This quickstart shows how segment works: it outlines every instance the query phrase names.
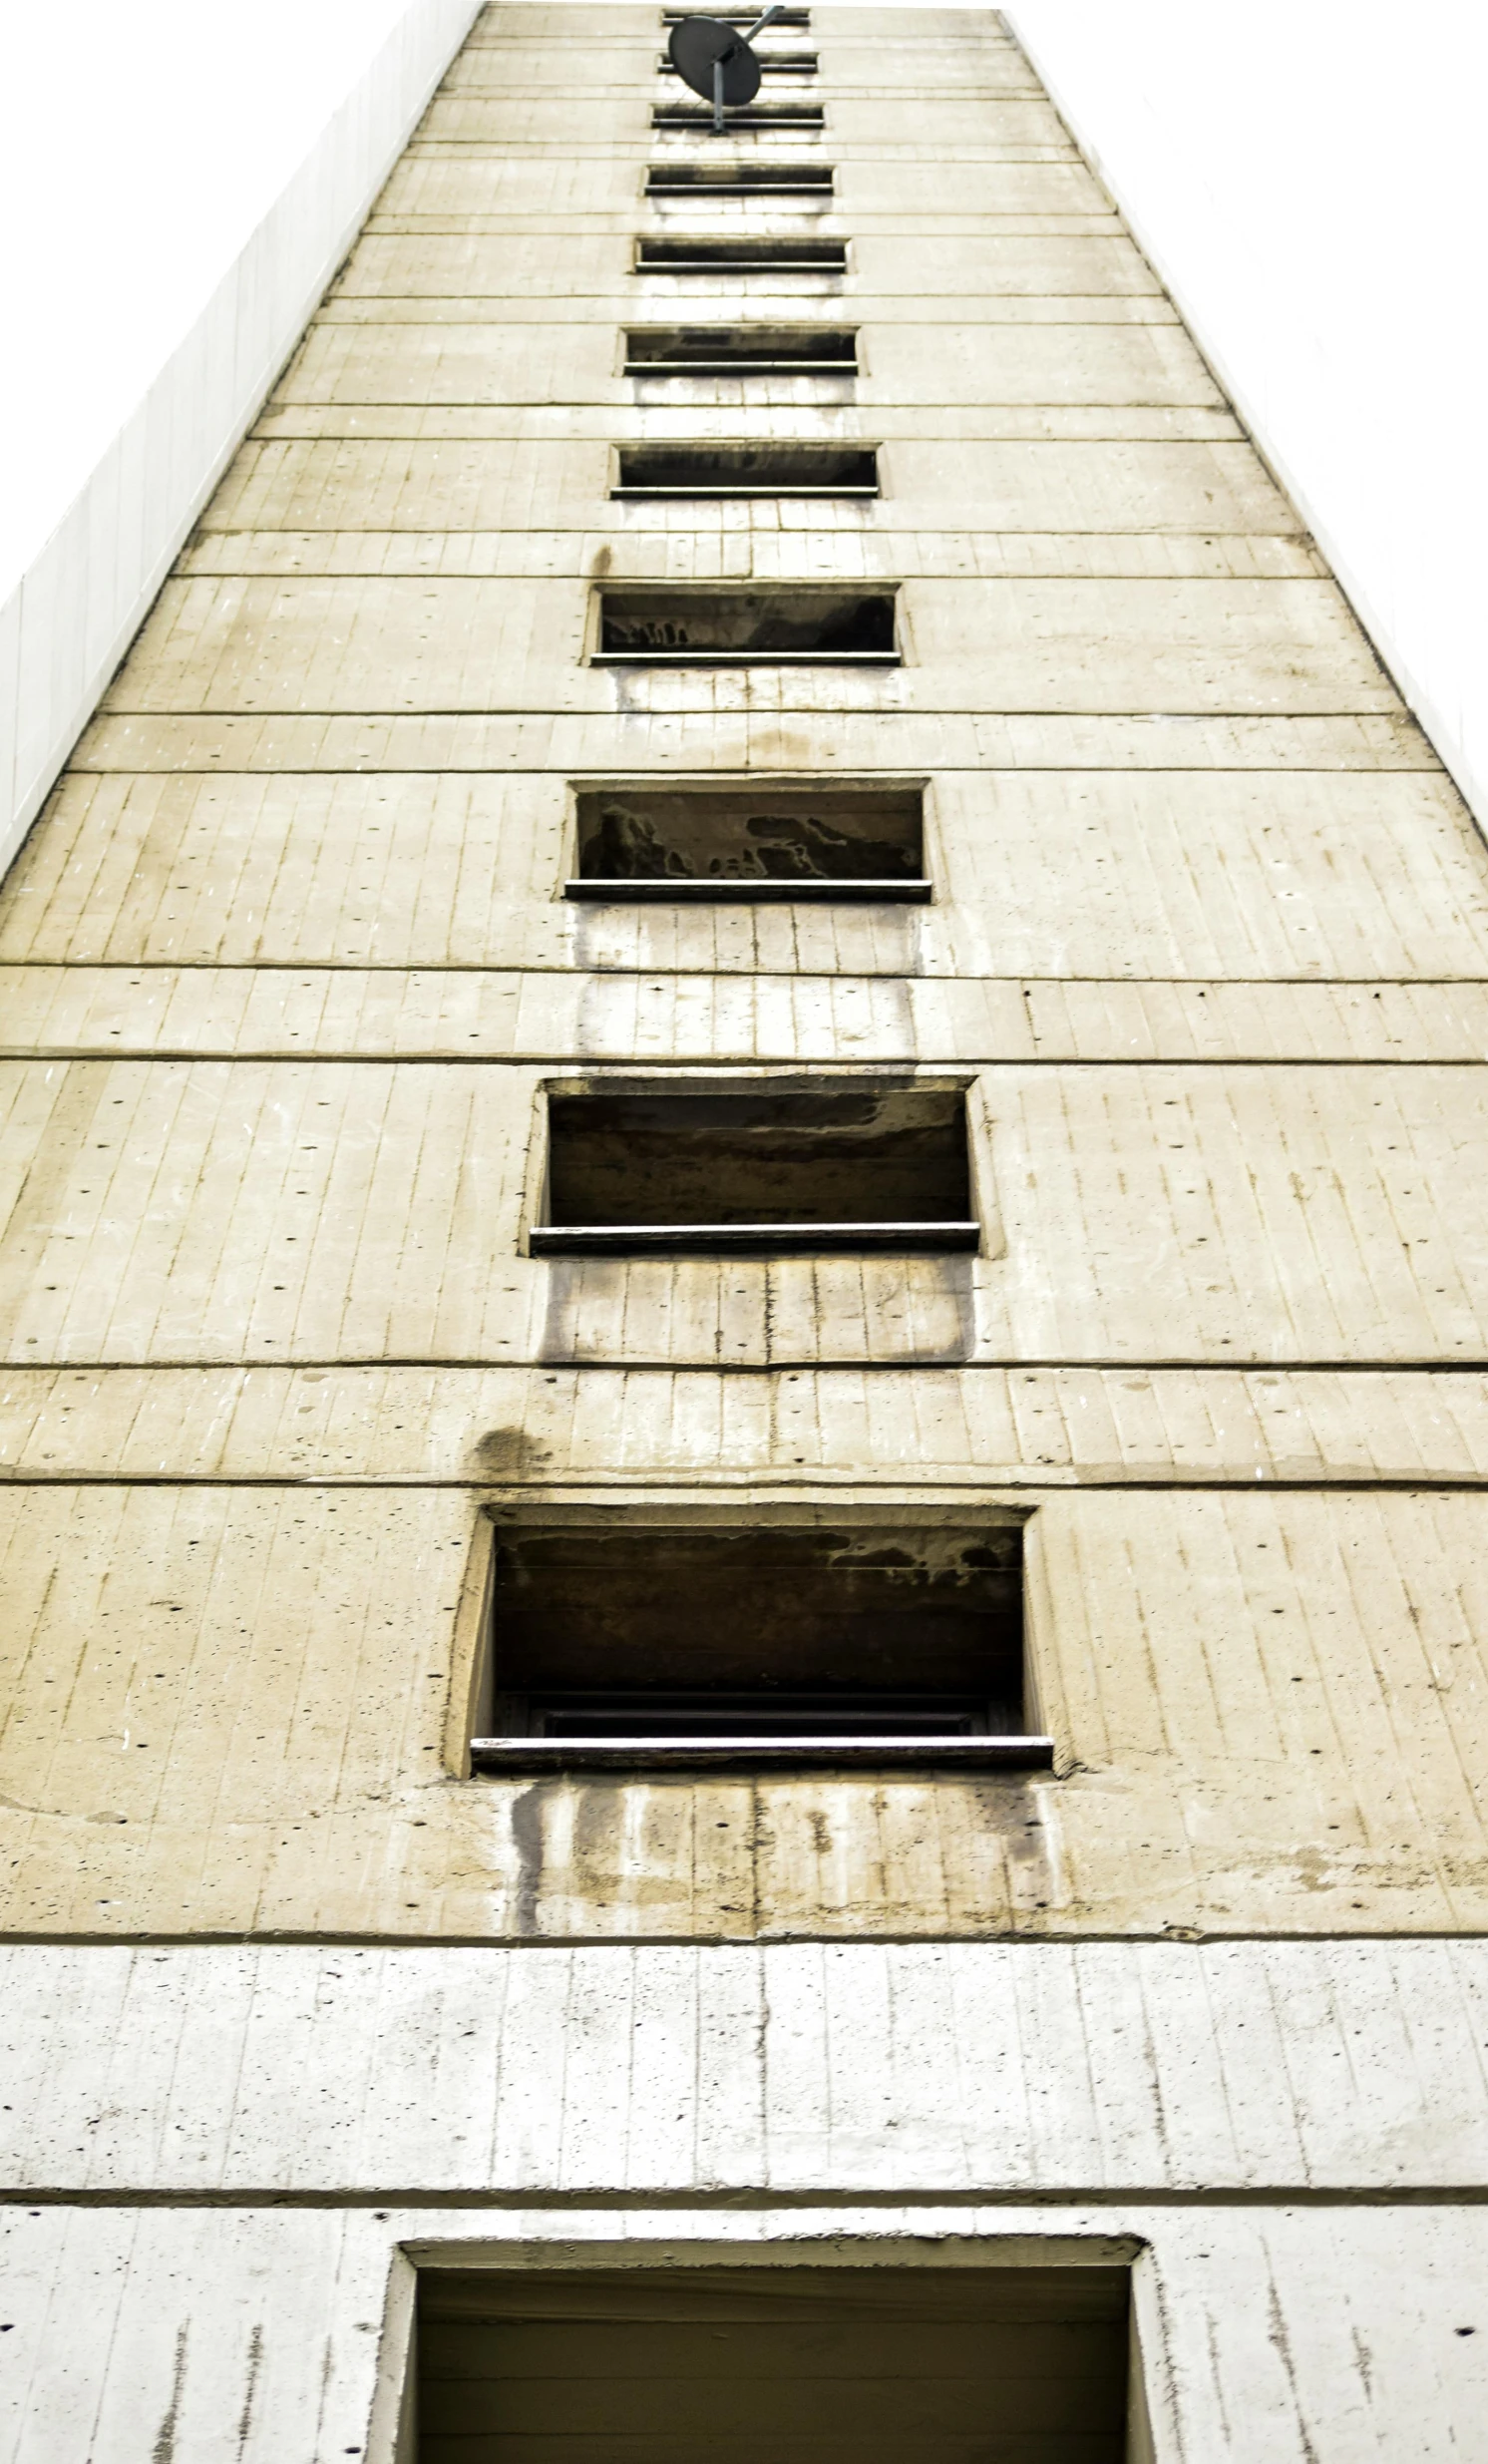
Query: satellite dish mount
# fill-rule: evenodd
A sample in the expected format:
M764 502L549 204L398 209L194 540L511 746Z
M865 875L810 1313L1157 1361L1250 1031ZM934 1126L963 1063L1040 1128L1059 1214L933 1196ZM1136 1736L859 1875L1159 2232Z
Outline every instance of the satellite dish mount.
M759 91L762 73L760 61L751 48L752 38L783 13L783 0L778 0L741 33L735 26L703 15L683 17L672 29L667 50L673 66L691 90L713 105L713 132L725 133L725 107L739 108L752 102Z

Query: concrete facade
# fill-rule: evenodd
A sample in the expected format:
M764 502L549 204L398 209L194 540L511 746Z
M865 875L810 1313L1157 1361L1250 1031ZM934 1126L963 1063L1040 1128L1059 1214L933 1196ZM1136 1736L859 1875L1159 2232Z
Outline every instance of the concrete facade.
M1014 43L989 14L833 8L770 44L819 50L822 121L711 138L664 125L658 10L505 5L485 12L168 584L0 895L5 1713L0 1740L4 2226L3 2464L418 2461L410 2351L419 2268L752 2264L1132 2266L1135 2464L1363 2464L1482 2455L1487 2372L1488 1244L1483 1132L1488 861L1458 795ZM494 1514L573 1524L617 1511L632 1523L1023 1520L1028 1714L1055 1741L1052 1771L473 1777ZM879 1072L964 1086L980 1244L967 1256L535 1257L550 1085L791 1085ZM587 784L746 780L923 784L930 904L585 904L564 898ZM900 664L597 665L599 586L895 590ZM879 447L878 498L612 498L621 446L769 441ZM855 327L858 375L627 376L627 330ZM631 270L638 236L845 239L846 271L699 277ZM817 199L649 196L651 165L831 165Z

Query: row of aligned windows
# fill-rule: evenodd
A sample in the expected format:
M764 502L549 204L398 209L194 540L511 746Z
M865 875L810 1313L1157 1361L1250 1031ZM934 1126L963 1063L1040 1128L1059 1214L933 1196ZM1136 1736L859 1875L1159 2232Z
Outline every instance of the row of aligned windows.
M1046 1767L1050 1744L1026 1732L1019 1518L873 1528L657 1526L627 1513L613 1523L504 1530L494 1550L473 1708L477 1770L817 1758L922 1761L928 1756ZM964 1081L882 1076L756 1083L607 1078L546 1088L529 1251L549 1259L952 1254L981 1243ZM575 898L757 896L903 899L926 896L923 783L644 783L577 790ZM701 591L605 584L598 593L597 662L698 664L711 660L888 662L896 656L893 590ZM880 484L877 446L715 439L619 446L615 497L705 498L785 493L874 497ZM753 324L629 330L625 366L636 379L783 374L838 378L857 371L854 329ZM847 241L687 233L639 239L637 271L729 274L843 270ZM651 196L831 197L830 168L680 164L652 167Z
M493 1547L472 1708L474 1769L491 1771L821 1760L1048 1767L1050 1741L1028 1731L1018 1514L875 1524L649 1522L628 1509L610 1520L503 1527ZM981 1245L966 1080L884 1074L765 1081L606 1077L545 1087L529 1252L558 1259L955 1254ZM576 898L753 896L897 899L926 897L923 782L831 783L581 786L575 796ZM885 660L894 657L894 591L692 592L606 583L599 592L598 659L698 664L710 658ZM716 440L618 447L616 497L690 498L786 492L875 496L880 476L876 446ZM632 375L852 374L858 350L853 330L756 325L631 330L625 362ZM687 235L639 241L638 269L735 272L844 266L847 242ZM819 200L833 175L756 167L753 175L693 164L653 169L651 194L771 196L788 179Z
M722 1513L701 1503L658 1513L625 1504L524 1517L496 1508L482 1525L465 1734L474 1773L789 1771L803 1766L1048 1771L1025 1645L1022 1514L1014 1507ZM751 2454L967 2464L992 2453L1042 2464L1112 2464L1148 2451L1128 2250L1073 2239L1053 2264L1019 2254L996 2264L807 2263L655 2264L419 2267L414 2398L420 2464L501 2453L509 2464L608 2464L616 2452L700 2464ZM965 1084L906 1076L744 1084L609 1079L545 1088L542 1194L529 1235L534 1253L568 1257L972 1248L980 1237ZM923 782L581 786L575 797L576 899L927 897ZM607 663L894 656L894 593L687 594L605 586L593 655ZM615 498L878 494L875 446L709 440L619 447ZM841 378L858 365L854 332L753 326L630 331L625 364L636 378L781 372ZM842 271L847 242L643 238L635 270L683 275ZM817 197L832 190L830 169L686 163L653 167L650 195ZM772 104L736 115L734 126L821 122L820 108ZM666 102L656 123L708 129L704 106ZM810 55L766 66L772 80L815 75Z

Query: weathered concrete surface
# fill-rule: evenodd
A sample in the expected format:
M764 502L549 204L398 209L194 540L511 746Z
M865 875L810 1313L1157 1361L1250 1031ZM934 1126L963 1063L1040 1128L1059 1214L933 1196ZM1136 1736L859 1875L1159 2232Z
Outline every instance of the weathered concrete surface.
M544 1071L466 1063L93 1061L0 1063L0 1166L13 1192L0 1268L13 1364L581 1360L785 1366L823 1362L996 1361L1376 1366L1479 1364L1488 1354L1488 1076L1481 1067L986 1067L973 1072L967 1123L984 1236L976 1259L539 1261L524 1253L543 1171Z
M10 1931L0 2103L16 2262L0 2361L21 2383L3 2464L416 2460L398 2433L414 2266L503 2257L1131 2259L1156 2464L1458 2464L1480 2441L1488 2331L1481 1932L1487 1927L1488 861L1436 759L1017 51L992 17L836 9L818 29L825 127L740 133L723 160L833 165L835 191L797 204L646 197L647 166L696 161L693 132L658 128L654 10L488 10L192 542L0 899L0 1263L9 1368L0 1393L0 1922ZM466 1776L488 1512L958 1517L983 1504L1026 1512L1029 1707L1057 1740L1051 1778L500 1783ZM964 1076L987 1235L974 1261L554 1267L528 1258L547 1077L655 1066L684 1072L912 1068ZM931 905L912 911L576 909L564 901L580 787L707 780L923 783ZM900 668L613 672L588 664L597 583L900 585ZM880 449L877 501L617 502L615 448L762 439ZM625 327L754 322L855 327L857 378L625 378ZM637 234L806 232L847 239L843 275L701 282L627 271Z
M1483 1944L1241 1942L1219 1944L679 1946L499 1949L264 1945L17 1946L3 1952L0 2038L13 2104L0 2115L0 2178L8 2201L50 2197L508 2199L565 2191L580 2208L586 2194L880 2200L901 2195L1009 2202L1213 2196L1376 2200L1481 2187L1488 2176L1488 2086L1481 2057L1488 1956Z
M87 2440L103 2464L152 2452L222 2464L277 2464L287 2453L320 2464L352 2452L403 2464L395 2427L412 2317L413 2256L420 2264L472 2264L473 2250L510 2264L584 2263L870 2263L1074 2264L1135 2257L1135 2301L1143 2345L1172 2353L1150 2367L1153 2451L1159 2459L1263 2456L1288 2464L1330 2453L1368 2464L1453 2464L1471 2448L1483 2402L1482 2335L1458 2333L1483 2315L1488 2254L1477 2213L1265 2210L1198 2215L1128 2203L1032 2210L1012 2220L996 2210L848 2207L741 2215L702 2206L662 2213L571 2207L559 2224L548 2207L490 2215L438 2208L301 2212L49 2207L5 2219L15 2371L26 2386L26 2414L14 2415L6 2464L46 2464ZM76 2331L80 2307L101 2325L80 2356ZM1277 2318L1299 2321L1296 2335L1278 2335Z
M9 1621L0 1781L11 1847L0 1902L10 1927L98 1935L189 1931L614 1938L1209 1932L1397 1933L1480 1929L1488 1918L1488 1847L1477 1775L1488 1750L1488 1502L1478 1493L1106 1487L1057 1495L1025 1490L1030 1701L1057 1741L1055 1780L868 1777L508 1783L462 1777L475 1641L463 1590L479 1514L464 1488L133 1484L8 1483L0 1497ZM821 1500L715 1488L714 1512L870 1512L887 1484ZM488 1451L522 1468L522 1432L494 1431ZM895 1492L923 1512L937 1510L912 1468Z
M323 2464L355 2452L375 2464L405 2464L397 2432L417 2265L662 2264L1073 2264L1133 2259L1133 2294L1157 2464L1193 2459L1302 2464L1326 2455L1357 2464L1455 2464L1475 2450L1485 2392L1483 2320L1488 2311L1488 2240L1481 2209L1153 2207L1131 2199L1017 2210L902 2203L738 2210L701 2203L658 2209L647 2193L606 2207L405 2208L236 2209L46 2206L5 2216L11 2368L24 2391L8 2422L7 2464L40 2464L87 2447L100 2464L128 2464L148 2453L209 2464ZM80 2346L80 2314L99 2327Z

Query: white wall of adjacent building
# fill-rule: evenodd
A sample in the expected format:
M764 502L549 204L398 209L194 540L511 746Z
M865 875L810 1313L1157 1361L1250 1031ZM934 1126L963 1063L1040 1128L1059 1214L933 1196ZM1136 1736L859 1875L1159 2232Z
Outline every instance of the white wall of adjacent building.
M1380 652L1482 821L1488 821L1488 466L1483 443L1485 204L1479 165L1488 70L1488 14L1459 0L1423 0L1404 16L1374 0L1348 8L1257 0L1245 10L1194 7L1191 0L1019 0L1007 18L1328 559Z
M144 0L129 9L81 0L66 10L14 10L0 34L0 224L7 233L3 302L7 373L0 409L0 865L10 859L157 592L185 536L324 288L476 10L477 0L259 0L250 13L201 7L198 0Z

